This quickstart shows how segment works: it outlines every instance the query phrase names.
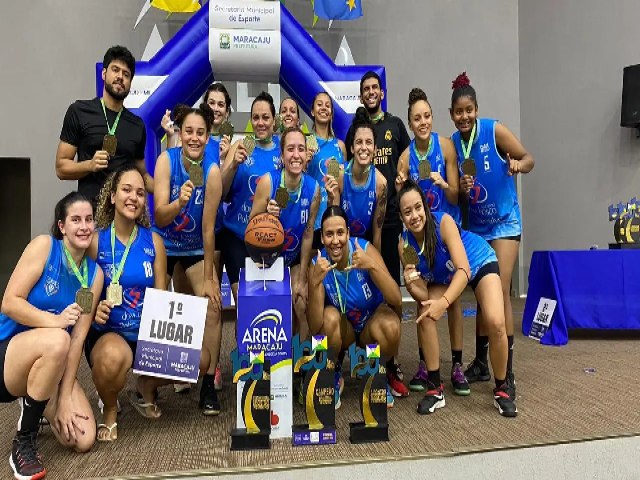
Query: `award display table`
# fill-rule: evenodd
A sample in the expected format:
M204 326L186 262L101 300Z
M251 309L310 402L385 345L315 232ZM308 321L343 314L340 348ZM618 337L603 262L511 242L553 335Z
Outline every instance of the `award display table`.
M524 335L529 336L536 310L541 298L556 300L557 304L548 330L541 339L541 343L549 345L563 345L568 343L568 329L640 329L640 250L590 250L586 251L537 251L533 253L530 267L528 292L523 316L522 329Z

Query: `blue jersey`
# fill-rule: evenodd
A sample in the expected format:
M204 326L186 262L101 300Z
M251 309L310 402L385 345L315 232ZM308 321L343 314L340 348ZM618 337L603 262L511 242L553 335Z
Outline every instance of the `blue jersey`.
M356 333L360 334L364 328L368 319L372 317L376 310L384 301L384 297L373 281L368 271L356 269L349 272L342 272L335 269L328 272L323 281L326 297L326 303L331 304L342 313L341 300L346 309L347 318ZM348 244L350 259L355 249L356 241L365 252L370 244L366 240L350 237ZM323 248L320 254L331 262L325 248ZM341 289L339 298L337 288ZM315 265L315 257L312 261Z
M64 252L63 241L51 237L51 247L42 274L29 293L27 299L28 303L41 310L58 315L67 307L75 302L76 292L82 287L70 266ZM32 328L21 324L0 312L0 342ZM89 288L94 284L96 270L96 263L86 256Z
M447 198L443 189L439 186L434 185L430 179L420 179L419 170L419 164L420 160L416 154L415 143L415 139L411 141L409 148L409 177L417 183L424 193L429 207L432 212L442 211L448 213L455 220L457 224L461 224L461 217L459 207L450 203ZM446 164L437 133L432 132L426 161L429 161L432 172L438 172L446 182L447 181Z
M208 165L208 170L205 170L205 179L208 178L208 173L212 165L217 165L220 169L220 162L219 147L221 140L221 136L210 135L209 140L205 147L204 156L205 158L204 163ZM216 233L221 230L223 226L224 206L222 199L221 199L216 217L215 228Z
M477 176L470 192L469 205L469 230L480 235L488 241L507 236L521 235L521 219L516 190L514 177L508 175L509 167L508 162L501 156L496 145L495 134L496 120L488 119L477 119L476 136L470 152L470 158L474 159L476 164ZM457 151L459 168L464 160L461 133L457 131L451 136Z
M434 212L432 214L436 227L436 242L434 264L430 269L425 255L420 253L423 245L418 245L414 235L407 231L403 232L404 243L414 247L420 259L416 269L427 282L448 285L457 270L453 263L448 249L441 237L440 228L443 212ZM471 276L470 280L474 279L480 268L489 263L497 261L495 253L491 246L479 236L458 227L470 266Z
M341 197L341 205L349 220L349 229L350 235L363 238L372 239L373 225L373 217L377 198L376 193L376 170L372 165L369 169L369 175L365 185L353 185L350 165L345 170L343 177L343 189Z
M203 255L202 215L203 217L205 186L194 187L189 201L170 224L164 227L153 226L153 230L162 237L168 256L184 256ZM179 198L182 185L190 178L182 160L182 147L174 147L167 150L170 172L170 185L169 204ZM202 161L205 175L204 182L206 186L206 181L211 168L219 168L211 163L211 159L205 155Z
M289 192L289 200L286 208L280 210L279 219L283 227L285 234L285 241L282 254L286 266L290 266L298 256L301 250L303 234L309 220L311 204L314 196L317 184L315 180L308 175L303 173L301 180L300 190L298 194ZM280 187L282 179L282 170L269 172L271 185L270 199L275 200L276 194L276 190Z
M338 161L340 165L344 165L346 161L343 156L342 150L340 147L338 139L334 137L328 139L324 139L316 135L319 148L310 161L307 167L307 173L317 181L320 187L321 198L314 228L316 230L321 228L321 219L328 204L328 195L326 190L324 181L327 174L327 165L330 158L334 158Z
M274 144L267 149L257 144L253 152L242 164L238 165L228 196L230 203L227 208L224 218L224 226L235 234L238 238L243 240L259 179L265 174L279 168L281 164L279 150L274 138Z
M131 245L119 282L123 290L123 300L122 304L113 308L106 324L102 325L94 323L92 327L99 331L116 331L129 341L137 341L146 288L154 288L154 273L153 266L156 254L151 230L138 225L138 233ZM103 298L105 297L106 289L111 283L113 276L114 262L117 268L127 246L116 237L115 244L115 263L112 258L111 235L110 227L98 232L98 253L97 262L103 270L105 276Z

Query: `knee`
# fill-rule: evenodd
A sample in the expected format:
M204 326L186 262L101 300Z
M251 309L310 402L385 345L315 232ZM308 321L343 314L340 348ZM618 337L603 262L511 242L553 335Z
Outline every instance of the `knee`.
M43 355L47 357L48 362L63 364L65 363L68 355L70 344L70 336L64 329L51 329L44 334L40 344L42 349Z
M506 335L506 332L504 316L498 315L494 315L490 316L484 315L484 323L486 328L489 335L494 337L499 338Z
M76 443L73 448L76 453L86 453L90 451L95 443L96 435L95 425L91 425L87 424L84 435L80 435Z
M323 322L322 333L327 336L331 340L340 340L340 315L336 312L326 311L324 317Z
M129 369L131 362L130 355L117 345L109 344L102 346L99 351L94 351L93 359L93 371L102 377L114 379L118 377Z
M384 321L381 327L382 333L385 338L387 342L394 344L399 342L401 332L400 323L399 319L391 316Z

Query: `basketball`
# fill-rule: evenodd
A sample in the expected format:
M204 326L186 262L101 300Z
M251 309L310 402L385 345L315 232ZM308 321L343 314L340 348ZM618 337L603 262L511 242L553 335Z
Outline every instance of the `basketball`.
M281 251L284 244L284 232L281 222L274 216L267 213L257 215L249 221L245 233L245 242L249 255L256 264L270 266L274 263Z

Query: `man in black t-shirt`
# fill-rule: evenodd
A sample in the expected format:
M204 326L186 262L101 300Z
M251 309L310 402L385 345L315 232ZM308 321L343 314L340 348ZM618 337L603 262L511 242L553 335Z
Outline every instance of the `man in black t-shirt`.
M376 143L375 166L385 177L387 181L387 208L381 236L381 254L390 273L397 283L400 284L400 260L398 252L398 238L402 230L402 224L400 220L396 193L394 185L397 174L397 168L399 156L410 144L410 138L402 121L397 117L382 111L381 104L385 93L381 86L380 78L375 72L369 71L362 78L360 82L361 103L365 106L373 122L376 135ZM349 160L354 156L350 147L353 143L354 133L352 126L346 135L347 156Z
M361 102L368 111L374 126L376 141L375 167L384 175L387 181L387 208L381 236L381 254L386 266L396 283L400 284L400 260L398 250L398 242L402 229L402 225L399 215L395 185L399 155L410 145L410 138L402 121L397 117L382 111L381 104L385 93L381 86L381 79L373 70L364 74L360 82L360 90ZM393 397L405 397L409 395L409 391L403 382L403 374L393 358L387 360L387 380ZM354 137L354 129L352 124L347 134L345 143L348 161L353 158L352 148ZM388 399L388 406L394 404Z
M144 158L146 139L146 130L142 119L131 112L122 105L129 92L135 71L135 59L127 48L120 46L113 46L105 54L103 64L102 77L104 84L102 97L89 100L79 100L70 105L65 115L56 156L56 174L60 180L78 180L78 190L91 200L95 200L105 180L110 173L125 165L134 164L143 172L148 190L152 191L152 179L146 172Z

